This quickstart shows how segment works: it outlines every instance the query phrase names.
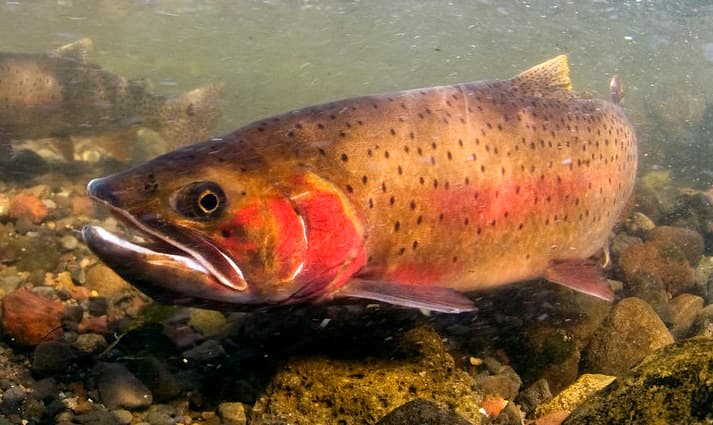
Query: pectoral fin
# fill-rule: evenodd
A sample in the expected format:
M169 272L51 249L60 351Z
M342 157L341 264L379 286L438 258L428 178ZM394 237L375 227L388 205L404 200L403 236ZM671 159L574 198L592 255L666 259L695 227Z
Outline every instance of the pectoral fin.
M553 262L545 271L544 278L550 281L589 295L594 296L609 301L614 300L614 294L607 281L602 274L601 268L592 260L587 259L583 260L569 260L558 262Z
M459 313L477 310L472 301L464 295L456 291L446 288L421 285L410 285L387 282L357 279L352 279L338 290L335 296L340 297L349 297L373 300L403 306L447 313Z

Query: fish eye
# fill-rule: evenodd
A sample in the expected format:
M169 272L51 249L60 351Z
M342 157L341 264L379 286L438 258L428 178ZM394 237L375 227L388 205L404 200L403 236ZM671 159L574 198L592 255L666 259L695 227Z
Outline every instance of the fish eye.
M182 187L171 196L170 203L173 209L186 217L200 219L217 217L223 210L225 206L226 200L225 194L219 185L213 182L194 182Z

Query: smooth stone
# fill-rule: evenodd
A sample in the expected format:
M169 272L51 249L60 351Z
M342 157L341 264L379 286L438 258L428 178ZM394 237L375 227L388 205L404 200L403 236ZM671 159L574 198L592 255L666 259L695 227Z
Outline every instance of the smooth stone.
M673 343L674 339L663 322L650 305L641 299L632 297L621 300L611 311L602 324L595 332L589 345L585 350L583 356L584 370L593 373L599 373L609 375L622 375L649 354L658 349L669 344Z
M150 406L145 416L145 420L151 425L175 425L177 421L175 417L176 415L176 409L172 406L164 404L157 404Z
M147 356L134 360L129 363L130 368L141 381L150 389L155 401L167 401L176 397L180 392L180 386L178 380L171 372L167 364L163 361L151 356Z
M73 418L73 422L77 422L83 425L118 425L116 419L112 413L108 411L104 410L93 410L86 413L75 415Z
M704 301L702 297L695 295L685 293L677 296L668 303L671 305L670 314L671 325L670 331L674 338L678 340L687 337L699 311L704 307Z
M119 425L126 425L130 424L133 420L133 416L131 412L125 409L118 409L111 412L115 419Z
M94 373L96 377L96 384L100 394L102 402L110 409L124 408L130 410L144 409L151 405L153 400L152 394L146 386L137 378L131 373L127 367L119 363L110 363L100 362L94 368Z
M88 311L91 315L96 316L101 316L107 314L108 309L109 305L108 301L106 297L103 297L90 297L88 301Z
M187 360L198 362L204 362L221 357L225 355L225 351L221 344L218 341L210 339L189 350L184 351L182 354Z

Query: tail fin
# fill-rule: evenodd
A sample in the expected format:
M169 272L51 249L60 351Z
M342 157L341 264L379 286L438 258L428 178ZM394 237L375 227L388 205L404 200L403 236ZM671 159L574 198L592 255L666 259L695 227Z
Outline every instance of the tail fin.
M168 99L161 107L160 113L161 123L157 132L163 137L169 147L174 148L206 139L212 135L221 113L220 99L224 90L224 83L213 83L206 86L194 89L180 96Z

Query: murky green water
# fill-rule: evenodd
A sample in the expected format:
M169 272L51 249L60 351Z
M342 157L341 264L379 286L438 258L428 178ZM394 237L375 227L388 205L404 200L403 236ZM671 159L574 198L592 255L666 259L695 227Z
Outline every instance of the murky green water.
M7 51L41 52L85 36L94 38L96 48L89 59L113 72L150 81L158 92L177 93L209 81L223 80L229 85L220 130L229 130L260 117L320 101L375 92L489 78L504 78L561 52L569 53L575 87L605 97L610 74L619 73L625 82L627 104L639 122L644 104L674 95L703 102L713 95L713 52L713 6L704 1L519 1L515 2L481 1L199 1L180 0L123 2L62 0L58 1L8 1L0 5L0 49Z

